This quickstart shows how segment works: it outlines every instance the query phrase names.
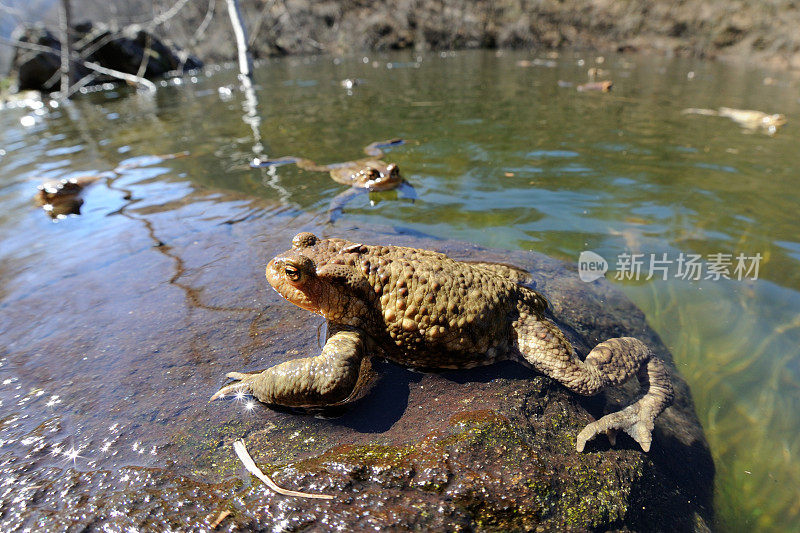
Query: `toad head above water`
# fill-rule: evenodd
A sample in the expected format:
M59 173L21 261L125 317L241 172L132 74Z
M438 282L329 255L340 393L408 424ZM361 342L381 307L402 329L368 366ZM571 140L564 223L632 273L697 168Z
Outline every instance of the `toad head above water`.
M329 170L331 176L335 181L355 187L373 191L388 190L399 186L403 181L399 171L398 165L380 160L368 159L363 159L350 162Z
M295 163L301 169L313 171L328 172L333 180L339 183L359 189L374 191L388 190L406 184L400 173L398 165L394 163L387 163L380 159L384 154L383 148L405 144L403 139L396 138L389 140L374 142L364 147L364 151L369 157L344 162L321 165L307 158L292 156L286 156L268 160L254 159L250 165L257 168Z
M345 204L360 192L374 192L398 189L404 197L413 200L417 198L416 192L413 186L404 180L397 164L384 162L381 158L384 154L383 149L405 144L405 140L398 138L374 142L363 148L364 152L368 157L337 163L321 165L307 158L292 156L288 156L272 159L264 159L256 158L250 163L253 168L272 167L287 164L295 164L303 170L322 172L328 172L331 178L338 183L346 185L351 188L333 199L329 212L330 216L329 222L333 222L342 212Z
M212 399L236 390L247 391L263 402L287 406L308 407L343 404L355 397L368 372L370 356L379 355L405 366L432 369L469 368L505 359L517 359L580 394L593 395L607 387L619 385L637 375L644 393L636 402L587 425L577 436L577 451L583 451L586 442L599 433L623 429L647 451L651 444L654 418L672 402L673 392L668 370L644 343L634 338L613 338L599 344L581 362L562 332L549 317L548 303L539 293L518 283L525 277L520 271L505 265L460 262L433 251L393 246L366 245L339 239L320 239L310 233L301 233L293 238L292 249L273 258L266 268L267 280L280 295L297 306L323 316L328 322L328 337L320 355L285 362L256 374L228 373L237 382L222 388Z

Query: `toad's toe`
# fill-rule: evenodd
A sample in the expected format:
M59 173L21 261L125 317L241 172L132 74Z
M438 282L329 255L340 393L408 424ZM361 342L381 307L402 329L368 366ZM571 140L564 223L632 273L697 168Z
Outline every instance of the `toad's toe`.
M609 414L596 421L589 424L577 435L576 450L581 453L584 449L586 443L602 432L609 435L609 439L614 446L615 438L612 441L612 435L615 437L615 430L620 429L626 432L638 443L645 452L649 452L652 441L652 431L654 427L653 420L654 416L645 409L638 409L637 403L621 411Z
M252 382L258 374L246 374L238 372L231 372L225 375L231 379L235 380L235 382L227 385L218 390L209 400L212 401L221 398L230 393L237 392L251 393L252 392L251 388Z

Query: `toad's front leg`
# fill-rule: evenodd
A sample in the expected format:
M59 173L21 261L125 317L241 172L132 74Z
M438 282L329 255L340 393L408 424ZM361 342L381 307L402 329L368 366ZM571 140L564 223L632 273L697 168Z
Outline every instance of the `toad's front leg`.
M222 388L212 396L212 400L222 397L226 394L241 391L252 394L257 399L266 403L294 407L330 406L345 403L354 397L369 374L370 366L366 351L366 337L362 332L354 330L335 330L331 332L320 355L287 361L255 374L245 374L237 372L228 373L227 377L238 381Z

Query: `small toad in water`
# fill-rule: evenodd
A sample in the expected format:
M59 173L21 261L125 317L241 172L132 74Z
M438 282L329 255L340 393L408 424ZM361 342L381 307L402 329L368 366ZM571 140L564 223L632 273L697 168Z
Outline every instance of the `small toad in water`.
M610 80L601 81L591 82L584 84L578 85L577 90L581 92L595 91L604 92L610 92L613 87L613 82Z
M41 206L46 213L52 218L57 219L73 214L80 214L80 209L83 204L83 200L80 195L86 187L106 176L105 174L79 176L48 181L37 186L37 192L34 198L36 205Z
M258 168L295 163L300 169L322 172L328 172L332 180L352 188L337 196L333 201L329 210L331 220L335 219L342 210L345 204L356 195L365 191L369 192L389 190L397 188L401 190L405 196L414 200L417 196L413 186L403 179L400 173L398 165L394 163L387 163L381 159L384 155L383 148L398 146L406 142L402 139L397 138L384 141L374 142L364 147L364 153L370 157L338 163L320 165L309 159L292 156L287 156L275 159L263 160L256 158L251 163L251 167Z
M81 195L87 187L102 179L113 179L126 171L136 169L144 166L157 164L166 160L187 157L190 153L185 151L176 153L135 157L125 160L112 171L104 171L99 173L52 180L47 181L37 186L37 191L34 200L35 204L41 207L51 218L56 219L64 218L68 215L79 215L83 202Z
M786 116L782 114L769 114L755 110L744 110L725 107L721 107L717 110L698 108L690 108L682 110L682 114L691 114L709 116L718 116L728 118L739 124L743 128L751 132L761 130L769 135L773 135L777 132L779 128L787 122Z
M433 251L394 246L366 245L339 239L321 239L310 233L300 233L292 240L292 249L272 258L266 269L267 280L282 297L302 308L323 316L328 322L328 337L320 355L288 361L255 374L229 373L228 377L238 381L214 393L213 400L233 391L247 391L264 403L298 407L315 407L342 404L354 399L368 372L370 356L378 355L405 366L429 369L469 368L505 359L517 359L582 395L593 395L610 386L617 386L637 376L644 393L635 403L589 424L577 436L577 451L583 451L585 443L600 433L621 429L631 435L646 452L651 448L653 421L672 402L673 392L668 370L644 343L634 338L612 338L597 345L582 362L550 314L546 298L522 284L522 272L506 265L460 262Z
M397 165L393 163L388 164L380 159L384 155L382 148L400 145L406 142L401 139L392 139L372 143L365 147L363 152L370 157L339 163L320 165L309 159L292 156L287 156L275 159L266 160L254 159L250 166L254 168L295 163L301 169L313 171L328 172L333 180L339 183L353 187L366 189L370 191L386 190L397 187L404 182Z

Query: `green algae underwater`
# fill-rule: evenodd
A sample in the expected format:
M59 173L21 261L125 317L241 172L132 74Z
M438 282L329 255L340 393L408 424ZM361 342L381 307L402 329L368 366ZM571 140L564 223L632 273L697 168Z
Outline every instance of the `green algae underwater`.
M0 111L2 260L0 296L6 301L28 297L18 287L39 287L28 313L3 322L3 406L35 405L39 416L8 415L1 422L13 440L28 440L46 456L45 433L62 436L75 468L146 468L170 453L151 443L136 417L125 423L125 402L140 401L156 391L137 386L136 364L123 382L103 384L104 361L85 360L56 373L44 364L52 354L21 362L10 356L28 341L66 332L85 353L113 353L115 347L148 338L139 351L143 361L176 342L186 343L186 357L200 362L234 344L245 346L243 363L258 361L259 353L284 334L263 318L266 286L256 301L246 294L219 294L194 288L214 285L211 264L228 261L225 249L192 253L207 224L221 224L237 238L237 220L282 215L308 224L309 217L324 220L332 197L344 189L325 174L306 172L290 166L254 171L247 166L252 157L298 154L324 163L359 158L364 144L397 136L410 142L386 152L418 193L414 201L392 191L358 196L346 205L337 228L387 226L509 250L533 250L573 263L587 249L605 258L613 270L606 275L643 310L650 325L663 339L690 388L716 463L716 512L719 530L789 531L800 524L800 292L796 167L800 82L790 75L730 64L649 57L566 54L540 61L525 53L375 54L367 58L291 58L266 62L257 71L256 104L247 101L230 70L212 70L165 84L150 98L118 88L82 95L70 106L11 108ZM675 258L682 254L761 254L758 279L690 280L675 277L614 281L614 265L624 252ZM190 156L129 168L86 189L81 215L53 222L30 201L40 181L114 169L133 157L184 152ZM173 294L159 295L147 280L83 278L79 287L47 281L75 263L90 272L116 260L135 270L140 253L156 248L159 264L173 278ZM20 390L26 373L54 383L96 380L101 391L83 407L98 428L114 414L104 435L88 435L56 418L65 397L48 390ZM68 321L37 322L49 305L91 309L94 290L120 295L115 314L93 318L113 333L101 339ZM784 113L789 122L774 135L747 130L721 117L683 115L682 109L724 107ZM177 307L191 301L185 334L173 339L141 331L135 318L156 306ZM249 324L250 337L237 330L238 321L208 337L193 336L193 325L217 309L258 317ZM557 82L584 83L590 66L606 69L615 86L611 94L581 93ZM188 201L190 191L206 187L263 199L276 207L259 211L242 202L215 202L214 194ZM216 383L229 367L199 375L178 364L162 377L196 385ZM178 425L187 421L181 410L208 399L196 394L175 398L175 415L158 423ZM243 275L259 276L267 251L236 258ZM232 455L197 444L199 457L210 453L224 470L238 468ZM324 444L304 434L299 421L293 455ZM208 443L225 433L208 411ZM117 454L98 459L89 450L106 446ZM175 227L181 228L180 239L158 244ZM143 232L131 234L122 220L143 225ZM343 79L359 80L353 87L342 87ZM399 462L409 450L392 450ZM152 223L147 213L167 214Z

